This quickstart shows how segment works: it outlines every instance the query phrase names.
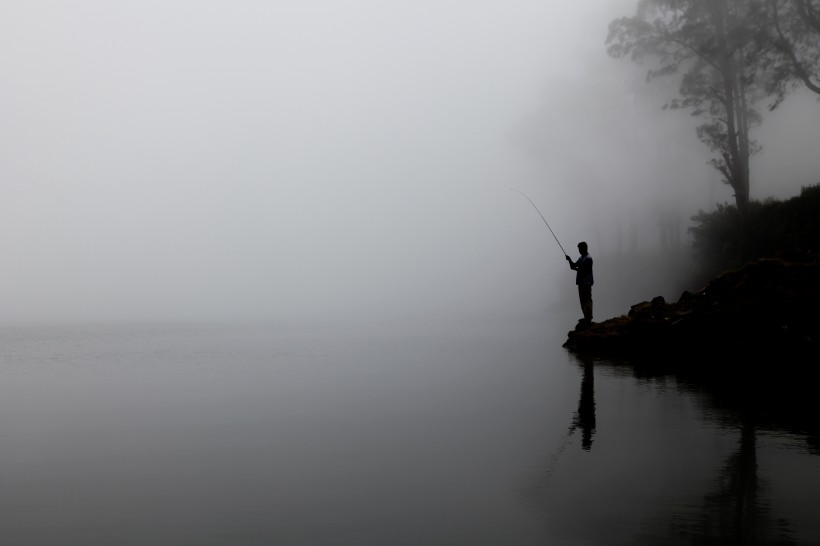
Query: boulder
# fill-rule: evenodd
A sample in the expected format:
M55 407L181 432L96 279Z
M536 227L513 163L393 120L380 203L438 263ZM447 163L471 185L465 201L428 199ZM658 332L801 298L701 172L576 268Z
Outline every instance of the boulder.
M574 352L616 356L627 355L682 356L688 358L699 355L742 357L790 358L797 357L820 360L820 253L804 253L797 257L760 259L740 269L724 273L696 292L683 292L677 302L668 302L661 296L633 305L627 314L598 323L581 323L569 334L564 346Z

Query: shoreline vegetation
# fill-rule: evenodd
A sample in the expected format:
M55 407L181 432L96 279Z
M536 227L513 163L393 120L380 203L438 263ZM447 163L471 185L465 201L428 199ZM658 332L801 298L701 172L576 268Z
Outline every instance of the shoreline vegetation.
M693 282L711 279L695 291L684 290L677 302L669 302L662 296L632 305L628 313L597 323L580 323L568 335L564 347L575 353L605 356L671 360L680 357L695 365L714 367L710 362L718 362L722 368L737 366L788 369L800 376L817 376L820 365L820 184L802 188L800 195L785 201L752 202L743 212L731 205L720 206L712 213L701 212L691 218L695 223L690 229L695 270Z
M713 214L692 217L698 223L693 229L696 279L711 278L696 291L684 291L677 301L669 302L661 296L632 305L627 313L598 323L580 323L569 333L563 346L581 362L628 368L636 377L647 379L673 378L679 384L711 394L716 404L756 427L791 431L803 436L810 453L820 454L820 411L816 399L816 386L820 376L820 185L803 189L800 196L784 202L753 203L746 215L731 207L720 208ZM726 265L734 267L713 271Z
M574 330L569 332L564 347L576 352L618 356L651 356L664 358L701 356L706 359L713 356L749 359L787 357L809 359L806 364L820 362L820 254L815 250L799 251L795 250L775 257L758 259L738 269L722 273L697 292L684 291L677 302L668 302L661 296L633 305L628 313L599 323L579 323Z

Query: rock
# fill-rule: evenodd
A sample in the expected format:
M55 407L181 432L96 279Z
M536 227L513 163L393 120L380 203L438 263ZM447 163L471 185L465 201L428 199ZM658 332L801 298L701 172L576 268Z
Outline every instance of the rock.
M820 364L820 256L816 252L810 260L804 253L795 262L783 258L758 260L740 269L722 274L696 293L685 291L676 303L669 303L661 296L633 305L626 316L620 316L598 323L590 323L569 332L564 347L574 351L607 355L664 355L689 357L693 355L722 355L729 358L804 357Z

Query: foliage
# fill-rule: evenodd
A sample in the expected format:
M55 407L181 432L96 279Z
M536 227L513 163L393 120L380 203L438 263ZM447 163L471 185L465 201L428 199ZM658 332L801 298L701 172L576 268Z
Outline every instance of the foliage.
M653 57L657 64L647 72L647 79L683 72L678 96L665 105L671 108L691 108L693 115L703 118L705 122L696 129L698 137L716 155L710 163L723 175L724 181L734 189L736 205L743 209L749 201L749 158L760 149L750 137L750 130L762 120L752 106L765 96L767 91L759 73L764 52L772 45L766 29L767 14L764 0L640 0L635 17L619 18L610 24L607 41L609 54L614 57L628 57L637 62Z
M775 47L768 51L761 59L770 76L766 90L775 98L769 109L771 110L781 103L788 92L802 85L820 96L820 18L820 0L767 0L770 38Z
M732 205L718 205L716 211L709 213L702 211L691 218L696 224L688 229L693 237L693 250L700 269L705 277L730 269L734 269L758 258L820 250L820 184L802 188L800 195L785 201L770 199L764 202L752 201L743 211Z

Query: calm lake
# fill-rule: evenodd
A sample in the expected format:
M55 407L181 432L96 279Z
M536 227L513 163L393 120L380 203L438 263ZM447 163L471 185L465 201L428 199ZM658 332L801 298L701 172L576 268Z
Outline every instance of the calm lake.
M811 426L772 414L771 404L676 377L659 375L622 363L580 360L560 347L573 323L548 317L523 321L350 324L294 324L0 327L0 544L12 546L243 545L421 545L820 544L820 442Z

